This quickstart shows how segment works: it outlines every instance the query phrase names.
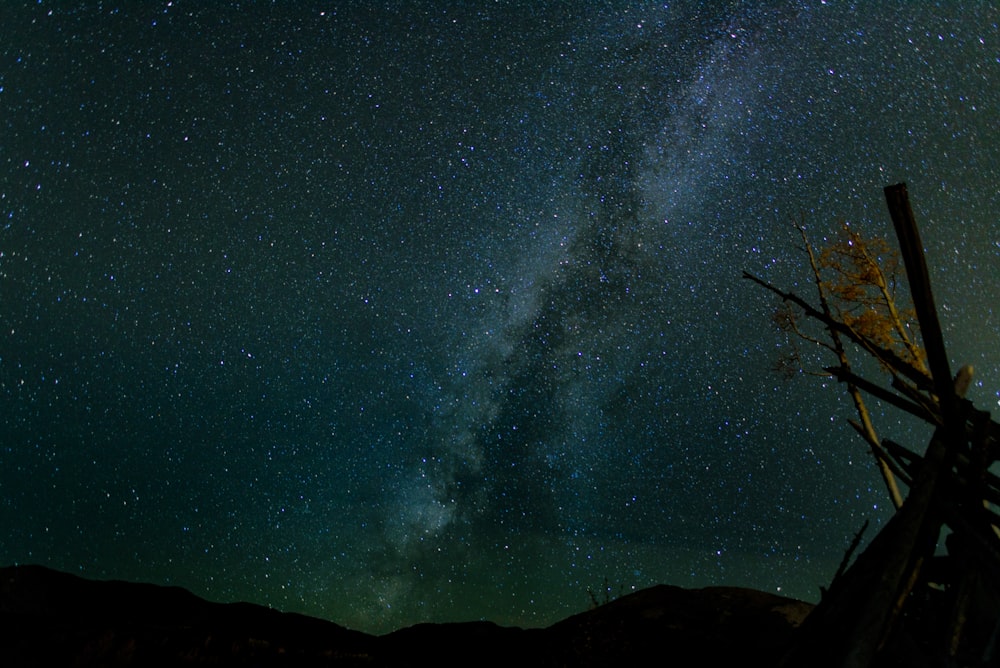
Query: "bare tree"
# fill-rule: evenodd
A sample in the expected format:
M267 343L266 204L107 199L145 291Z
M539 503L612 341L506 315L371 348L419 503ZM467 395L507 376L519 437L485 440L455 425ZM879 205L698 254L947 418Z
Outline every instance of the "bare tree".
M843 222L839 236L818 251L809 240L804 225L795 224L803 245L801 249L808 259L816 294L816 305L809 305L794 293L787 293L744 271L744 276L782 297L782 303L775 312L774 321L789 337L789 350L779 358L775 368L788 377L800 372L845 380L845 386L858 417L849 422L865 441L874 457L893 504L898 509L904 500L897 479L905 476L883 447L852 367L852 355L859 351L876 359L883 370L892 376L893 384L905 387L908 394L919 394L920 387L930 382L924 352L916 340L915 312L900 287L900 257L884 238L866 237L848 224ZM800 348L804 344L824 350L836 362L835 366L816 369L809 368Z
M810 243L801 224L797 226L811 270L816 296L813 302L745 272L743 276L782 298L776 320L794 343L792 355L784 360L785 369L827 375L845 384L858 417L851 421L874 455L897 511L850 566L848 555L817 608L808 617L781 666L871 666L892 655L905 663L918 656L929 665L995 665L1000 658L1000 514L1000 479L989 468L1000 459L1000 426L964 398L973 370L967 366L953 377L932 293L925 257L904 183L884 189L900 249L898 257L885 240L865 238L846 224L833 242L818 251ZM905 411L935 428L923 454L885 438L879 439L864 399L868 396ZM833 365L809 369L801 350L808 344L836 360ZM867 380L857 370L864 358L873 359L888 378L889 384ZM913 309L899 285L900 262L902 258ZM936 549L944 528L948 528L947 557L939 557ZM909 487L904 499L897 480Z

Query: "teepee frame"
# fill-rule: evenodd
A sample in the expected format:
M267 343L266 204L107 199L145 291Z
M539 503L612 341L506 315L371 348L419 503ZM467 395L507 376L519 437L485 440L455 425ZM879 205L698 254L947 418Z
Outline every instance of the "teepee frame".
M880 362L889 364L894 377L906 377L913 384L895 382L888 388L865 379L846 368L827 368L834 377L930 423L936 430L922 455L888 439L882 441L882 457L910 490L900 508L853 564L839 573L799 631L798 640L780 665L860 668L904 661L906 665L995 665L1000 658L1000 517L993 507L1000 504L1000 478L990 472L990 466L1000 458L1000 426L963 397L971 367L952 375L933 298L922 244L904 183L885 187L885 196L899 243L931 375L915 373L906 361L879 354ZM819 320L826 328L843 326L793 293L785 292L746 272L744 276L800 307L806 316ZM947 535L945 556L936 556L942 535ZM863 348L871 351L872 342L861 342ZM854 337L856 332L843 331L844 336Z

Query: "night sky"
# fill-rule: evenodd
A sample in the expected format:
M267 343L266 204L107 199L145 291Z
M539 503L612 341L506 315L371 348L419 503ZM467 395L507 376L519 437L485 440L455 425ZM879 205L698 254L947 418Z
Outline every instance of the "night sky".
M489 619L505 625L542 626L588 607L588 589L625 592L663 582L682 586L741 585L815 601L865 519L881 526L892 510L872 459L846 422L852 411L841 388L811 375L785 380L771 370L785 342L770 321L775 300L740 276L745 269L809 296L809 274L790 220L802 220L818 245L844 221L892 238L881 188L905 180L922 234L953 364L977 367L970 398L987 411L1000 405L1000 157L1000 12L989 2L580 2L4 2L0 20L0 564L37 563L83 575L178 585L215 601L248 600L378 633L421 621ZM879 432L922 450L930 432L875 405Z

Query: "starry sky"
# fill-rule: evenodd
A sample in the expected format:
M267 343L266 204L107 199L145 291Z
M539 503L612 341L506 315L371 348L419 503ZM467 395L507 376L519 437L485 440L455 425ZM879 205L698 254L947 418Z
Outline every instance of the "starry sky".
M892 235L881 188L905 180L921 230L953 365L972 363L978 372L969 396L987 411L1000 405L1000 225L1000 12L989 2L517 2L513 1L259 2L39 2L3 3L0 32L0 564L38 563L84 575L183 586L214 601L247 600L380 633L420 621L489 620L525 626L545 625L588 607L588 589L616 594L655 584L748 586L815 601L862 522L883 523L891 510L878 473L847 422L851 410L838 386L809 375L786 381L770 370L786 342L770 323L775 300L740 276L744 269L808 295L809 274L790 220L802 221L818 244L846 219L873 234ZM927 430L875 405L881 433L923 450Z

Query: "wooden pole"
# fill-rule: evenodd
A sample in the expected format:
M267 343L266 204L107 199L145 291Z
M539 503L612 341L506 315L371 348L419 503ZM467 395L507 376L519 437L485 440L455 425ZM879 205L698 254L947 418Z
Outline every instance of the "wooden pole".
M950 421L953 425L956 417L956 405L952 374L932 293L923 247L910 204L905 182L885 187L884 193L900 246L907 274L911 295L917 315L921 334L936 392L940 402L946 426Z
M932 555L942 523L942 512L936 505L939 477L949 468L960 439L964 439L964 421L960 421L948 360L932 294L922 245L904 183L885 188L885 194L900 245L932 377L933 387L941 406L943 423L936 431L917 470L908 496L896 514L813 612L802 627L801 644L786 656L782 665L788 667L863 668L872 665L894 628L925 563Z

